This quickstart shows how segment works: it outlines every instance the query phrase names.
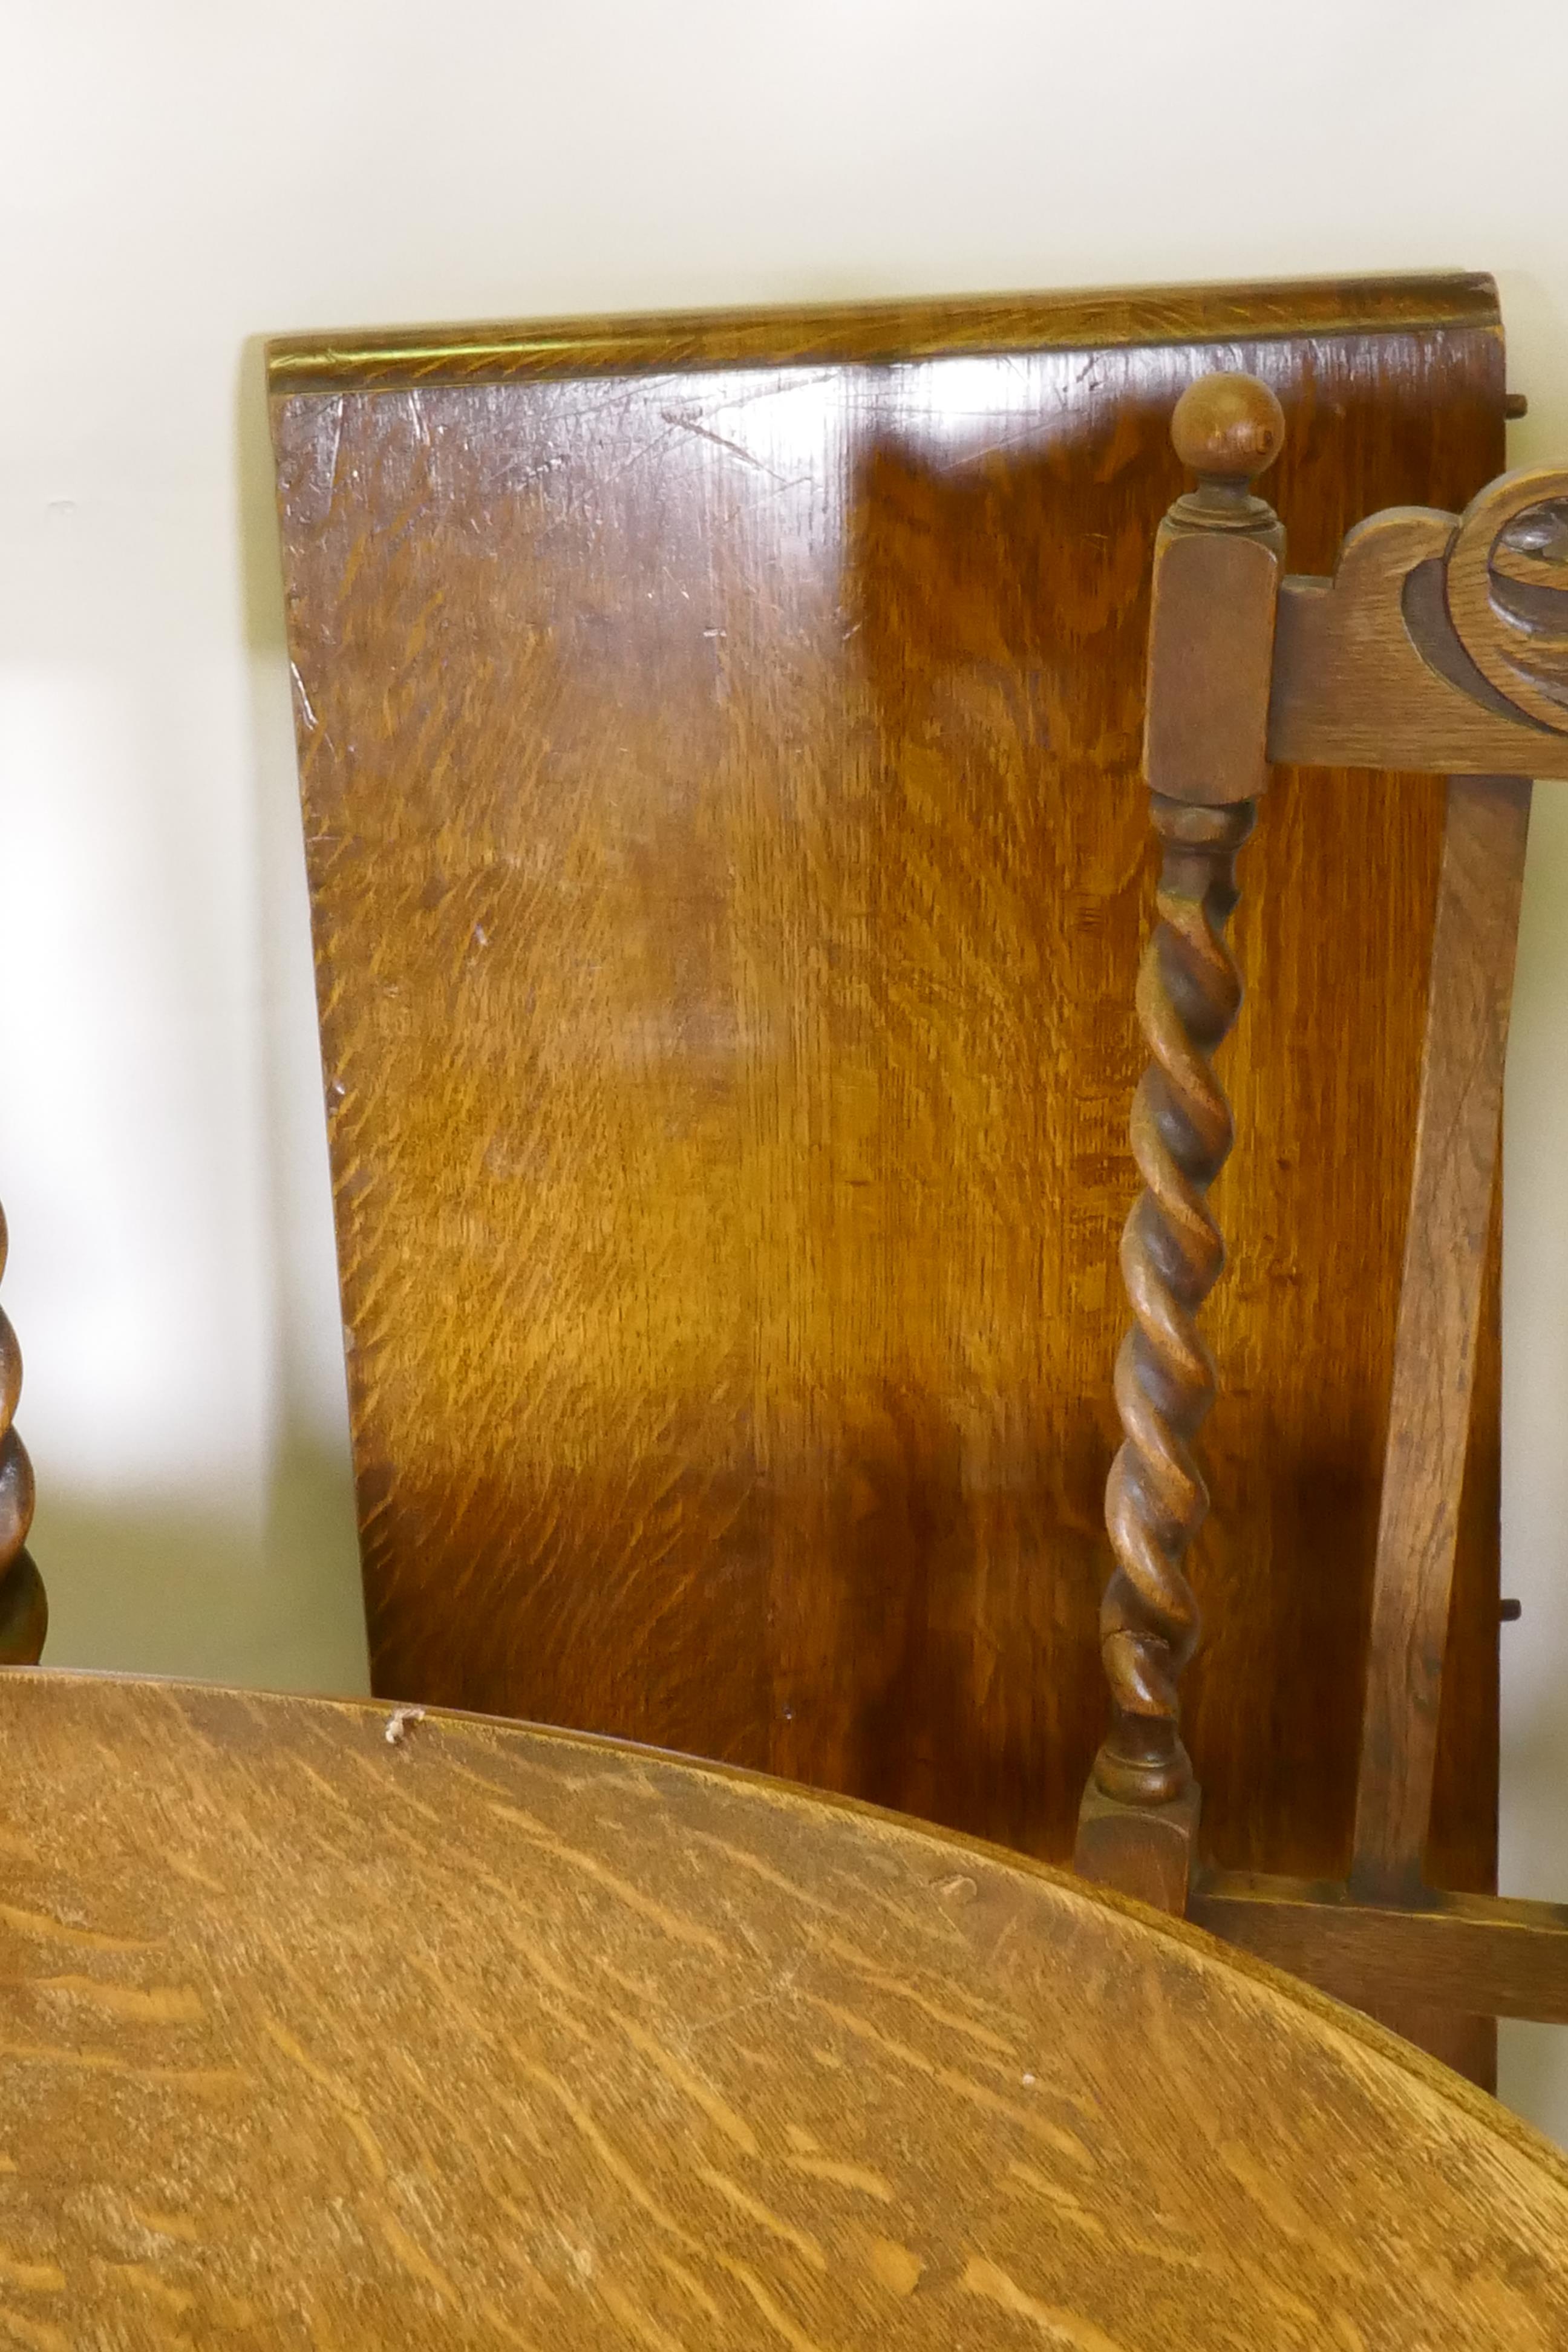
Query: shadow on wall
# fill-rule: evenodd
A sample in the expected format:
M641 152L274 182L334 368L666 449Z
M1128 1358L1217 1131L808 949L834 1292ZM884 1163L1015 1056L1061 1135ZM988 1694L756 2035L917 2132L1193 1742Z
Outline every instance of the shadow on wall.
M268 1688L356 1695L368 1689L364 1622L358 1590L340 1574L343 1553L355 1546L353 1499L337 1452L295 1432L279 1446L259 1529L253 1514L154 1505L81 1504L44 1486L30 1545L50 1592L51 1626L44 1660L49 1665L187 1677Z
M270 1263L273 1391L281 1427L261 1496L251 1487L227 1510L167 1505L110 1511L43 1491L34 1547L49 1585L54 1613L48 1655L54 1663L215 1678L256 1686L344 1693L367 1691L369 1678L346 1406L305 877L284 631L283 602L261 338L251 337L238 352L234 416L235 488L243 609L251 681L250 736L256 856L253 882L261 1015L262 1129Z

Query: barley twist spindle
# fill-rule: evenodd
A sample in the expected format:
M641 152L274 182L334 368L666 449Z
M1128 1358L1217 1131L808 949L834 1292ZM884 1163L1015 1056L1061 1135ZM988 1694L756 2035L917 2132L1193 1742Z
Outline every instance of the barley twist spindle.
M1152 821L1164 845L1156 924L1139 972L1136 1008L1152 1058L1134 1097L1131 1148L1144 1187L1124 1226L1120 1262L1134 1322L1118 1354L1114 1388L1124 1435L1107 1485L1107 1523L1117 1563L1101 1607L1101 1643L1113 1707L1113 1728L1096 1762L1096 1780L1107 1794L1146 1804L1171 1801L1190 1784L1191 1768L1178 1734L1177 1678L1196 1643L1197 1609L1182 1561L1207 1508L1207 1493L1192 1444L1214 1396L1214 1369L1195 1316L1224 1265L1224 1243L1205 1195L1231 1149L1232 1117L1209 1058L1234 1022L1243 991L1223 929L1237 899L1234 858L1253 827L1254 803L1194 806L1154 796Z
M1189 386L1172 417L1173 448L1198 480L1160 525L1153 572L1144 758L1153 830L1163 847L1155 926L1139 971L1136 1012L1151 1059L1134 1097L1130 1138L1143 1187L1124 1229L1120 1262L1133 1323L1115 1363L1115 1394L1124 1436L1107 1483L1106 1520L1115 1562L1102 1604L1100 1633L1112 1717L1080 1810L1076 1857L1079 1870L1174 1911L1184 1906L1198 1809L1198 1788L1179 1730L1179 1678L1197 1643L1198 1613L1184 1559L1209 1503L1195 1452L1195 1435L1215 1395L1215 1371L1196 1318L1225 1263L1224 1244L1206 1196L1232 1146L1232 1115L1211 1060L1239 1011L1242 985L1224 932L1237 898L1234 860L1249 834L1267 774L1266 741L1283 536L1272 509L1249 486L1278 454L1285 429L1277 400L1262 383L1219 373Z
M0 1664L31 1664L39 1658L47 1631L47 1609L43 1580L25 1545L34 1509L34 1482L31 1464L13 1423L23 1375L20 1350L9 1319L0 1310ZM0 1271L3 1275L8 1244L4 1216L0 1212Z

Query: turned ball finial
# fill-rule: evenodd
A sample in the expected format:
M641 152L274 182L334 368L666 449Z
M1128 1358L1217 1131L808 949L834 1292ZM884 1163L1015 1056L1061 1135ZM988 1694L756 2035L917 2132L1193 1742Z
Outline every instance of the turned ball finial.
M1284 444L1286 420L1273 391L1251 375L1215 372L1191 383L1176 404L1171 421L1172 441L1180 461L1205 482L1230 484L1240 489L1274 462Z

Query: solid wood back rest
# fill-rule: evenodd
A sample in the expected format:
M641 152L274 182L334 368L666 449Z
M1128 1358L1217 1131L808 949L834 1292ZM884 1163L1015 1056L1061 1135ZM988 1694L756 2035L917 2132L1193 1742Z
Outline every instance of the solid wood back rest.
M1144 922L1146 799L1139 776L1150 539L1180 479L1166 425L1181 387L1216 364L1266 375L1293 427L1272 490L1302 566L1326 568L1343 529L1370 507L1418 497L1459 504L1502 460L1503 353L1490 284L1453 278L284 341L271 350L271 382L367 1594L378 1690L608 1730L773 1769L1061 1856L1104 1713L1096 1648L1119 1229L1131 1192L1124 1116L1142 1055L1127 990ZM1235 927L1254 993L1226 1076L1252 1148L1219 1190L1237 1265L1206 1324L1228 1378L1205 1441L1216 1512L1194 1574L1214 1632L1186 1694L1210 1842L1223 1860L1328 1872L1345 1861L1442 803L1434 782L1370 802L1361 781L1314 775L1310 803L1279 776ZM1489 1884L1495 1837L1495 1360L1482 1353L1436 1827L1452 1884Z

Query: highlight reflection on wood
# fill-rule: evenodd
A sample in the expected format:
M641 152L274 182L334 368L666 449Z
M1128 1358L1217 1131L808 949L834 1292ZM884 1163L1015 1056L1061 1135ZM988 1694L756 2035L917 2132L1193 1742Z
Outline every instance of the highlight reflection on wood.
M280 346L274 409L373 1654L381 1691L574 1722L775 1769L1064 1857L1105 1714L1097 1649L1119 1230L1131 1201L1125 1108L1142 1060L1128 989L1147 923L1146 797L1138 775L1149 544L1181 481L1167 427L1178 392L1220 357L1276 384L1292 429L1271 489L1300 567L1327 571L1342 530L1372 506L1422 498L1460 506L1502 462L1502 353L1490 287L1451 280L874 311ZM1205 1437L1215 1515L1192 1570L1213 1641L1189 1677L1185 1722L1216 1858L1310 1874L1342 1870L1350 1835L1360 1689L1442 803L1437 783L1368 798L1360 780L1313 777L1309 811L1288 774L1277 779L1236 927L1252 1001L1226 1071L1242 1129L1274 1140L1222 1178L1215 1203L1237 1263L1207 1316L1227 1381ZM1438 1841L1448 1884L1490 1884L1495 1776L1495 1365L1482 1364L1439 1781Z
M0 1688L0 2336L39 2352L195 2345L256 2352L671 2350L1261 2352L1555 2350L1568 2336L1568 2168L1521 2126L1372 2028L1210 1944L1006 1855L780 1786L514 1726L428 1716L400 1732L384 1708L15 1671Z

